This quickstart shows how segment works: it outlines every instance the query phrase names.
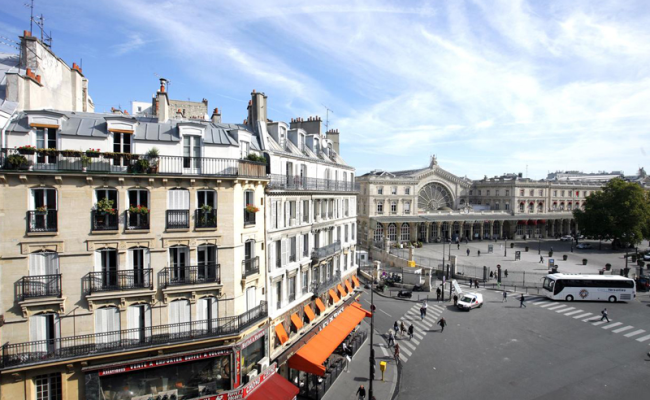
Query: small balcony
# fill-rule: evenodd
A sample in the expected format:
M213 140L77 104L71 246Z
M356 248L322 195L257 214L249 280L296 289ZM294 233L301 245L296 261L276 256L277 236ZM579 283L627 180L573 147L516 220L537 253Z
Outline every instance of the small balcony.
M288 175L274 174L270 176L271 180L268 186L269 189L296 190L325 191L330 191L353 192L358 191L360 187L351 181L335 180L316 178L308 178L300 176Z
M142 213L126 211L127 223L127 230L148 230L150 225L149 222L149 213Z
M255 258L246 259L242 261L242 277L245 278L252 275L260 273L259 272L259 257L253 257Z
M86 293L91 294L97 292L120 291L143 289L152 289L152 269L140 269L136 270L124 270L110 271L92 272L86 275Z
M312 252L312 262L318 262L325 258L333 255L341 250L341 241L337 241L333 243L319 248L315 248Z
M254 212L250 212L245 209L244 210L244 226L248 226L255 225L256 221L256 213Z
M62 295L61 274L54 274L52 275L26 276L20 279L18 286L18 290L20 290L19 297L20 300L24 300L32 298L47 297L59 297Z
M217 228L217 216L215 208L209 211L201 209L197 209L195 212L195 228Z
M317 296L328 291L329 289L334 287L341 282L340 271L337 270L334 274L331 275L329 279L325 279L322 281L317 280L312 281L311 286L311 291L313 295Z
M38 233L57 232L58 228L58 214L57 210L47 210L45 211L27 211L27 232L34 233Z
M91 218L93 231L117 231L119 228L119 217L117 213L112 214L104 212L96 211L92 211Z
M221 283L220 274L220 264L204 264L206 265L172 267L164 268L161 273L159 283L164 287L201 284L212 283L219 284Z
M189 221L189 210L166 210L166 229L189 229L190 224Z

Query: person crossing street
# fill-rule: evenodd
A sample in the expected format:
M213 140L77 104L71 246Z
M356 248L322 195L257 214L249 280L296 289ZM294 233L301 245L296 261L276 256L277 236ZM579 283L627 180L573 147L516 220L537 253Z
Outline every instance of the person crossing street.
M360 386L357 391L356 394L357 395L359 400L365 400L366 394L366 390L364 387L364 385L360 385Z
M520 308L526 308L525 301L525 297L523 293L522 293L520 297Z
M502 302L507 302L507 293L504 289L503 294L503 298Z
M437 324L441 326L441 333L443 332L445 327L447 324L446 320L443 318L441 318L438 322Z
M414 328L413 324L410 324L408 328L409 341L410 340L412 340L414 332Z
M602 316L600 321L602 321L604 318L608 323L610 322L608 318L608 312L606 308L604 308L601 312Z

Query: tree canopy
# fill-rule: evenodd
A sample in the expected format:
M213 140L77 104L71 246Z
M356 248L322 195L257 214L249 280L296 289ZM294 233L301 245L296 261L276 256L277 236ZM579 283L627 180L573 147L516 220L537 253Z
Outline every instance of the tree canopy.
M574 210L573 214L581 233L590 236L610 237L616 242L627 243L635 245L644 239L650 239L650 194L635 183L627 182L620 178L616 178L609 181L602 191L597 191L588 196L584 204L584 210Z

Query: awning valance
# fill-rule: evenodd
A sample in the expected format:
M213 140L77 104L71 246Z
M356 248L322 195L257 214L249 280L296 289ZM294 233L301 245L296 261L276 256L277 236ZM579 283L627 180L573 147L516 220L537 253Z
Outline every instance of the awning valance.
M304 308L305 315L307 316L310 322L314 320L315 318L315 314L314 312L309 305L306 305Z
M333 289L329 289L329 294L333 301L333 303L336 303L340 301L340 299L336 293Z
M342 313L335 318L321 331L313 337L295 354L289 360L289 367L298 370L321 376L325 375L325 368L323 364L327 359L342 342L353 329L370 313L362 308L358 303L355 303L345 308Z
M353 289L351 285L349 280L347 278L345 281L345 285L348 291L348 292L352 293L353 291Z
M320 298L317 298L315 301L315 303L317 307L320 311L320 313L321 313L325 312L326 308L326 307Z
M282 324L279 324L275 326L275 331L281 344L285 343L289 340L288 335Z
M293 313L290 318L291 318L291 320L294 325L298 330L302 328L303 326L302 320L300 318L297 313Z
M339 285L338 283L337 288L342 298L343 297L347 295L347 294L346 290L345 290L340 283Z
M357 277L355 276L357 275L353 275L352 278L353 282L355 283L355 287L359 287L360 285L360 283Z
M295 400L299 392L299 389L280 375L275 373L266 380L250 394L246 396L246 400Z

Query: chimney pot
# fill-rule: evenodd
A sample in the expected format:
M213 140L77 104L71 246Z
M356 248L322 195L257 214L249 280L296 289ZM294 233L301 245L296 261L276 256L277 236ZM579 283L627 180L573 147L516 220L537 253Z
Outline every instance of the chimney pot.
M31 36L31 32L27 30L24 30L23 35L25 37L29 37Z
M36 78L36 80L40 85L41 81L41 75L37 75Z
M252 93L255 94L256 92L255 88L254 90L253 88Z

